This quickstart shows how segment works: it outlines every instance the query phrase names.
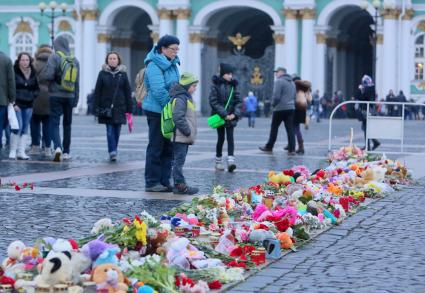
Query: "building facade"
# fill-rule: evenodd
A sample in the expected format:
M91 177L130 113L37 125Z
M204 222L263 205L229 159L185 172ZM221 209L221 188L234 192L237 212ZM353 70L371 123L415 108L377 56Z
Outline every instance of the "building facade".
M240 86L244 96L248 90L255 90L262 99L269 99L274 67L283 66L290 72L312 81L314 89L330 94L339 89L349 97L355 91L364 73L374 77L379 97L384 98L391 89L397 92L402 90L408 98L425 100L425 0L382 0L380 9L375 8L376 1L354 0L135 0L62 0L69 6L63 15L58 7L55 11L57 15L52 25L49 8L41 15L38 0L0 0L0 50L14 58L23 50L34 54L39 44L50 43L52 28L55 35L63 35L67 37L75 54L81 63L81 98L77 110L84 111L87 107L85 98L95 86L97 74L108 50L115 50L121 54L132 79L143 66L143 59L161 35L174 33L181 41L179 55L181 62L181 71L191 71L201 78L201 87L195 97L199 111L208 112L207 97L211 75L217 72L219 62L229 62L235 64L237 78L243 81Z

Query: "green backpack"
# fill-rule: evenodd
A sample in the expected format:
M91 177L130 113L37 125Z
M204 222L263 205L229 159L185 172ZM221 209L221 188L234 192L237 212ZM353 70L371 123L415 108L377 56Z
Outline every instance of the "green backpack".
M78 75L78 67L76 66L75 57L70 55L70 56L65 55L62 51L57 51L57 53L61 58L62 59L60 67L61 71L60 84L63 89L64 90L70 92L74 92L76 88L76 84Z
M175 125L173 119L173 109L175 105L176 101L175 97L174 99L168 102L162 110L161 113L161 131L163 136L168 139L171 139L174 133L175 127Z

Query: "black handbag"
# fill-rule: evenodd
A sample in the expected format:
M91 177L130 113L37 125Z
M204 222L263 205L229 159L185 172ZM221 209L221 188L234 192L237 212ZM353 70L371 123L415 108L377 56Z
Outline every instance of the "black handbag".
M116 86L112 100L111 106L107 108L100 108L98 111L97 115L99 118L110 119L113 117L113 112L112 112L114 105L115 98L117 93L121 77L121 74L119 74L118 79L117 86Z

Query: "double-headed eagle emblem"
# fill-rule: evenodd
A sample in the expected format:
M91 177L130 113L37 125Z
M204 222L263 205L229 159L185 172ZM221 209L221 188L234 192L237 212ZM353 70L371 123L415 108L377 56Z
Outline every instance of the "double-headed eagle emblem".
M248 41L251 37L250 36L246 36L242 37L241 33L238 33L234 36L228 36L228 38L233 45L235 46L238 51L240 51L242 50L242 46L244 46Z

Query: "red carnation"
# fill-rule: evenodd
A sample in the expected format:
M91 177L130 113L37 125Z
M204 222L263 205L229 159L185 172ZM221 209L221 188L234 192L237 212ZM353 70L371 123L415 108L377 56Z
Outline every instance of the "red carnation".
M284 232L289 228L290 224L288 219L286 218L285 218L281 220L274 223L274 224L276 227L280 232Z
M77 241L73 239L68 240L69 244L70 243L73 250L78 250L79 248Z
M246 264L243 262L237 262L237 260L234 260L230 262L227 265L227 266L232 267L238 267L246 269Z
M295 174L293 170L283 170L283 174L288 176L292 176L291 177L295 175L293 174Z
M324 178L326 174L324 170L319 170L316 174L316 176L320 178Z
M122 221L127 225L131 225L131 220L128 218L123 218Z
M28 185L28 183L24 182L22 186L24 188L26 188Z
M4 276L3 275L0 279L0 284L5 285L9 285L14 286L15 282L16 281L12 278Z
M209 289L214 290L216 290L221 289L222 285L219 280L215 280L215 281L208 283L208 285Z
M235 248L230 252L230 256L233 257L237 257L241 256L243 251L241 247L237 247Z
M340 212L339 209L335 209L333 212L333 215L337 218L341 217L340 216Z
M346 212L348 212L349 208L349 202L350 202L349 198L345 197L341 197L339 200L339 202Z
M16 191L20 191L22 189L17 185L15 185L15 189Z

